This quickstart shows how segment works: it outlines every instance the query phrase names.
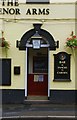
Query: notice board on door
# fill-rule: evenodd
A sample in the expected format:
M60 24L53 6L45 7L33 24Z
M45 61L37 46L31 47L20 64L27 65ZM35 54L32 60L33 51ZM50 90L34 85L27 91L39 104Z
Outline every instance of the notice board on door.
M44 75L34 75L34 82L43 82L44 80Z

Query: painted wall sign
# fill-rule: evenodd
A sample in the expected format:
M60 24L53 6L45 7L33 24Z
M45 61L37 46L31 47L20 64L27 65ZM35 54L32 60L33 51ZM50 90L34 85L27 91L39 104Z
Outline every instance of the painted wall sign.
M70 54L68 54L65 52L59 52L58 54L54 54L54 81L57 80L65 80L63 81L67 80L70 80Z
M10 14L8 15L15 15L13 14L17 15L20 15L21 13L20 12L20 8L18 8L19 4L18 0L4 0L0 1L2 2L2 8L0 8L0 14L6 15ZM14 9L14 7L15 7L15 8Z
M18 15L22 14L21 11L22 11L19 5L20 5L18 0L3 0L1 1L2 3L2 8L0 8L0 14L7 15ZM37 8L33 7L35 8L25 8L25 15L48 15L49 13L49 8Z
M36 8L32 8L34 9L27 9L26 11L26 15L48 15L49 13L49 9L47 8L48 9L42 8L44 9L37 8L39 9Z
M58 5L56 4L52 4L54 5L48 4L42 4L44 3L40 4L34 4L36 5L32 4L27 4L25 1L22 5L22 0L20 4L19 0L1 0L0 5L0 17L8 20L11 19L27 19L25 20L30 19L41 19L39 20L52 19L56 20L61 19L69 20L67 19L71 20L72 19L70 18L75 19L76 16L75 15L74 4L67 4L69 5L63 4ZM68 11L68 6L70 10L71 8L71 11ZM67 12L64 11L67 10Z

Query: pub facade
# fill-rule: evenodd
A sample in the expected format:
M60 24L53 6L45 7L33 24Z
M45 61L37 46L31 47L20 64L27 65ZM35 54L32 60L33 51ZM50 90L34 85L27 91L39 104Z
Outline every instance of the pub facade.
M2 1L0 4L0 90L2 94L2 102L5 103L22 103L27 100L48 100L52 102L53 103L75 103L76 99L77 87L76 88L77 80L77 37L76 39L77 31L77 17L76 13L77 5L76 1L72 0L69 3L69 0L65 1L55 0L50 1L46 0L44 1L30 0L24 1L22 2L17 0L12 2L5 0L7 1Z

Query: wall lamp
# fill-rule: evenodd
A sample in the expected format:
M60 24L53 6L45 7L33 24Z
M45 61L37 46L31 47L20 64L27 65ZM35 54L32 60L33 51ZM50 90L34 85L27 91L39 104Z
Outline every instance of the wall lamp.
M17 40L16 43L16 47L19 48L20 46L20 41Z
M58 48L59 48L59 41L55 41L55 47Z

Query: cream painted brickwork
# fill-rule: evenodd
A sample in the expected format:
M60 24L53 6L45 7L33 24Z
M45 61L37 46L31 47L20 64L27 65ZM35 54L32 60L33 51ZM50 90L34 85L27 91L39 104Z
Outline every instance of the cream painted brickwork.
M50 0L50 3L72 3L76 2L76 0ZM22 0L20 0L20 1L21 1ZM25 0L23 0L23 1L24 1Z
M75 0L49 0L50 3L68 3L72 2L72 3L77 1ZM20 3L24 3L29 0L19 0ZM40 0L36 0L38 1Z
M0 39L2 36L1 32L2 28L2 20L0 20ZM2 56L2 48L0 48L0 56Z
M5 23L5 29L4 27L5 35L6 40L8 40L10 44L10 49L8 51L8 58L11 58L12 60L12 70L11 74L12 84L10 87L4 87L2 88L11 89L19 89L17 88L22 89L24 89L25 83L25 62L26 58L25 60L26 55L25 51L19 51L17 47L16 49L16 40L20 40L22 36L20 35L23 35L25 30L24 29L25 26L21 24L20 25L16 23L10 24L12 23ZM21 68L21 74L19 76L15 76L13 70L14 72L14 66L20 66ZM5 54L3 54L3 58L5 58ZM27 27L27 24L26 25Z
M49 51L49 88L52 89L74 90L76 85L75 84L75 79L77 79L77 75L76 74L77 68L75 68L75 64L77 65L75 62L76 61L77 63L76 56L74 62L74 57L71 50L70 49L66 49L65 44L66 38L70 36L71 31L74 31L75 34L75 4L59 4L41 5L31 5L21 4L20 7L22 11L22 15L18 16L14 15L12 16L8 15L2 16L4 18L2 26L2 28L0 29L4 30L4 35L6 39L7 40L8 40L10 44L10 48L8 52L8 58L10 58L12 59L12 63L11 76L12 82L11 86L7 87L9 86L4 87L6 86L1 87L4 89L24 89L26 85L25 84L26 66L26 52L24 51L19 51L17 47L16 49L16 40L20 40L21 38L28 30L33 29L33 24L36 23L42 23L42 29L44 29L47 31L54 37L55 41L59 40L60 46L58 47L60 48L55 51ZM71 82L53 82L54 76L54 58L53 54L56 54L61 51L65 51L70 54L72 54L71 57L71 64L70 68L71 74ZM50 9L50 13L48 16L40 15L41 16L36 15L32 16L28 15L24 15L25 11L27 8L31 8L32 9L33 7L38 8L48 8ZM21 73L19 76L15 76L13 72L14 70L14 66L20 66L21 68ZM3 58L1 57L5 58L5 54L3 52L3 56L1 56L1 50L0 52L0 57ZM0 18L2 21L1 17L0 15Z

